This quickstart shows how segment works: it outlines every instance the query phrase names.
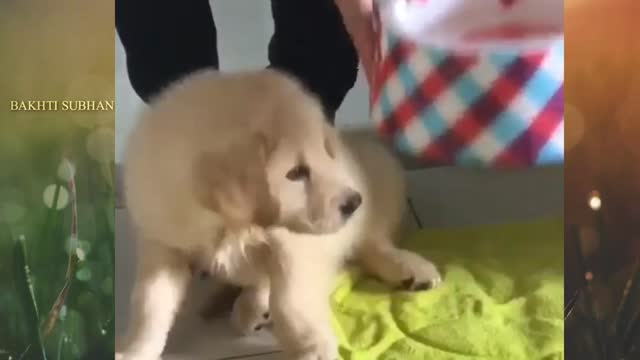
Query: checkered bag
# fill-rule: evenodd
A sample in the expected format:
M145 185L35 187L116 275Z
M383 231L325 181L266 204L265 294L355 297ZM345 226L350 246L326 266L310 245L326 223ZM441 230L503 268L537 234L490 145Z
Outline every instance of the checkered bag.
M563 97L564 67L563 2L559 0L392 0L377 2L377 24L380 46L371 93L371 115L380 133L400 151L433 164L471 166L521 167L563 162L564 142L564 101Z

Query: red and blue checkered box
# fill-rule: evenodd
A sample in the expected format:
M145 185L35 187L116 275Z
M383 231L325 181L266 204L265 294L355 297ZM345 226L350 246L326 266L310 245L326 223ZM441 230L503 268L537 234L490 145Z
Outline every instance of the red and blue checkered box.
M381 2L378 8L381 49L371 95L372 116L380 132L401 151L431 163L468 166L525 167L563 162L564 144L564 101L563 97L564 69L563 2L556 0L397 0Z

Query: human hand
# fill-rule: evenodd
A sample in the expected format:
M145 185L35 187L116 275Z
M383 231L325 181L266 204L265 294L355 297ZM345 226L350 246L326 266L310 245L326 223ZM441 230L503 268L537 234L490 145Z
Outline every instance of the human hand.
M374 25L373 0L334 0L342 16L345 26L351 37L358 54L369 84L372 85L375 64L376 48L377 43L376 30Z

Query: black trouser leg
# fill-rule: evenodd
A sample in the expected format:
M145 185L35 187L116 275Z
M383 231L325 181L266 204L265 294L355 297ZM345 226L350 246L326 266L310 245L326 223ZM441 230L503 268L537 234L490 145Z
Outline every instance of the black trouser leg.
M216 46L216 30L208 0L116 0L116 27L126 52L128 73L132 86L141 98L146 102L173 81L196 70L207 67L219 67ZM271 0L275 31L269 46L269 58L271 66L290 73L298 78L314 93L319 97L328 115L332 118L356 80L358 59L355 50L345 29L340 15L332 0Z
M218 68L218 58L216 46L216 29L208 0L116 0L116 28L126 53L128 75L133 88L146 103L170 83L194 71L208 67Z
M344 26L340 13L332 0L271 0L275 31L269 45L269 58L271 66L290 73L298 78L314 93L319 97L328 116L333 119L337 110L357 79L358 57L351 40Z

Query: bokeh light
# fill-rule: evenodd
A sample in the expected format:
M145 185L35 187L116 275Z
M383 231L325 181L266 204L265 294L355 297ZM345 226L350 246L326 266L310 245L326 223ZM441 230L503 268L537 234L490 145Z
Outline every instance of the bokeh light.
M591 209L596 211L600 209L602 205L602 201L600 197L600 194L596 191L594 191L590 194L589 199L589 206Z
M59 188L57 202L55 206L55 209L59 210L63 209L68 205L70 198L68 190L64 186L52 184L46 187L43 193L43 201L47 208L54 208L54 204L55 199L56 189Z
M86 254L84 250L82 248L78 247L77 249L76 247L76 255L79 261L84 261L86 258Z
M62 180L66 182L70 181L75 175L75 166L69 161L65 159L65 160L62 161L58 167L57 172L58 177Z
M81 267L76 273L76 278L80 281L87 282L85 281L90 281L92 277L92 275L91 271L89 267Z

